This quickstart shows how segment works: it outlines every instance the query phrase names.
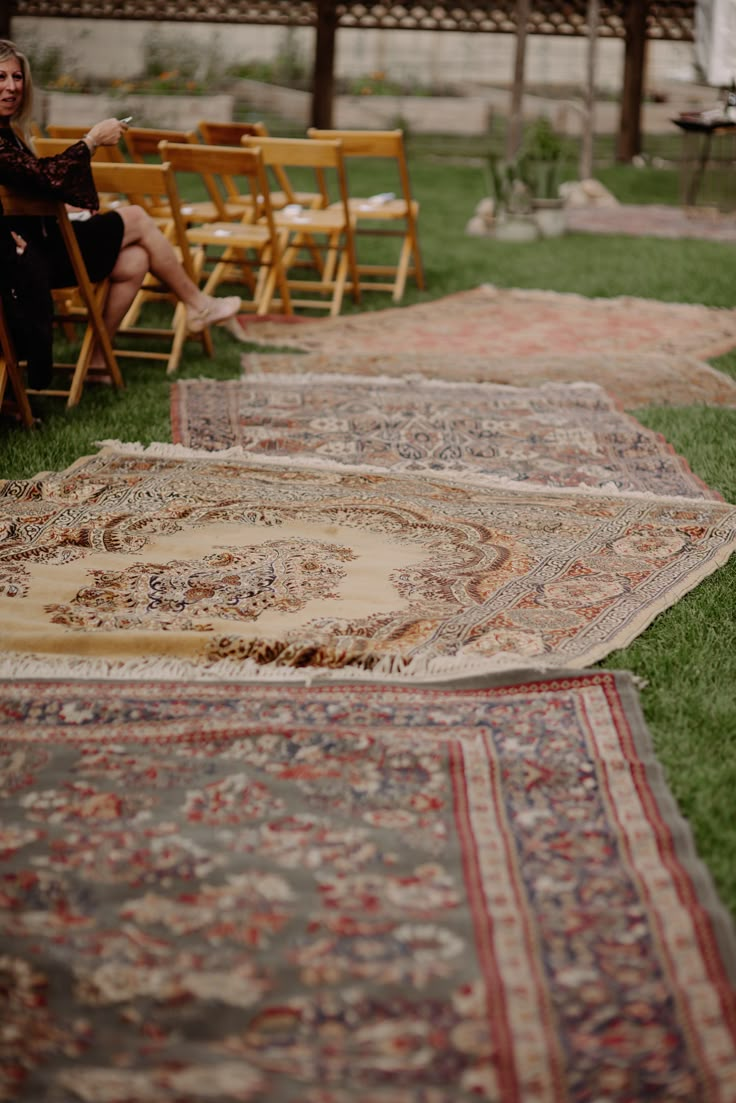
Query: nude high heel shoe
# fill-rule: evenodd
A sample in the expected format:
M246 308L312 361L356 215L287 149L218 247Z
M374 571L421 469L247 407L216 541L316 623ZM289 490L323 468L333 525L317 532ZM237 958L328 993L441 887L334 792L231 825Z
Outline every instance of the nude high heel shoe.
M221 297L210 297L206 305L198 310L187 306L187 327L190 334L200 334L206 327L226 323L240 311L242 299L238 296Z

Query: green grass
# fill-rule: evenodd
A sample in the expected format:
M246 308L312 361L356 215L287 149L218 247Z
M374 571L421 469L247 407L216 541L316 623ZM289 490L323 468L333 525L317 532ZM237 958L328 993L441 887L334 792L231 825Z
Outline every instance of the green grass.
M539 288L605 297L625 295L733 308L736 283L736 250L731 245L689 240L680 241L571 234L561 239L518 245L466 237L463 228L486 189L480 159L488 144L445 139L440 143L423 137L411 142L411 178L421 205L421 233L429 290L408 289L404 304L434 299L487 281L505 287ZM711 870L724 903L736 914L736 700L736 557L657 618L630 647L611 655L601 666L630 670L644 682L641 694L643 710L671 790L692 828L699 852ZM159 367L124 361L126 389L119 394L108 388L88 387L78 408L68 411L51 399L37 405L43 424L29 434L6 419L0 422L0 474L23 479L43 470L58 469L95 450L95 441L111 438L144 442L170 441L169 382ZM736 503L736 411L698 407L653 407L632 412L647 427L663 434L699 476ZM677 202L678 180L675 169L637 169L609 164L601 166L598 176L620 199L635 202ZM179 378L237 378L243 347L216 331L216 357L205 359L194 343L186 349ZM391 189L383 173L365 168L354 186L367 193ZM362 311L389 307L388 296L372 294L361 305ZM736 376L735 352L715 362L715 366ZM345 313L357 309L346 301Z

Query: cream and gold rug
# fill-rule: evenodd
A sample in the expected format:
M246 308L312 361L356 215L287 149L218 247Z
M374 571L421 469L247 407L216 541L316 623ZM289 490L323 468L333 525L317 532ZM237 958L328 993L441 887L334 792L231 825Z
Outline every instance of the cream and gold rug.
M394 473L309 459L257 458L238 452L196 455L175 446L107 444L98 455L81 458L68 471L1 484L0 632L3 646L0 674L94 672L197 678L306 672L310 678L338 670L415 678L532 666L551 669L589 665L630 642L659 614L725 562L736 547L736 508L717 501L487 487L444 474Z

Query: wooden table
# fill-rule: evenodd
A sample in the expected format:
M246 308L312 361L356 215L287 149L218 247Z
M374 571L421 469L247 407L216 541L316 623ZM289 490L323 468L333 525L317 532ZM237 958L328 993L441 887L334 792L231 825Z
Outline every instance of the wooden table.
M683 132L683 149L681 183L681 200L684 206L696 206L699 193L712 159L712 144L714 138L726 136L736 136L736 120L732 121L725 119L703 119L697 113L682 115L672 120Z

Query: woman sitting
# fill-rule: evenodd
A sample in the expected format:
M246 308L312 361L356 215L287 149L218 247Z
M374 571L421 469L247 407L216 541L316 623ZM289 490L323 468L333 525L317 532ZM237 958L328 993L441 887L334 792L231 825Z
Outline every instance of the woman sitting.
M207 326L225 323L240 311L240 296L218 298L205 295L187 275L169 242L141 206L132 205L72 223L88 273L93 283L109 276L110 288L102 316L108 331L113 336L149 271L186 305L189 333L198 334ZM27 146L26 128L32 112L32 81L28 60L11 41L0 39L0 183L25 194L61 199L71 206L98 213L99 203L90 165L91 157L98 146L118 144L127 126L113 117L93 125L85 136L59 155L38 159ZM15 252L21 254L30 242L44 254L48 266L50 287L64 287L76 283L56 220L40 218L1 218L0 233L11 234ZM93 352L92 367L104 366L100 349ZM2 253L9 255L7 238Z

